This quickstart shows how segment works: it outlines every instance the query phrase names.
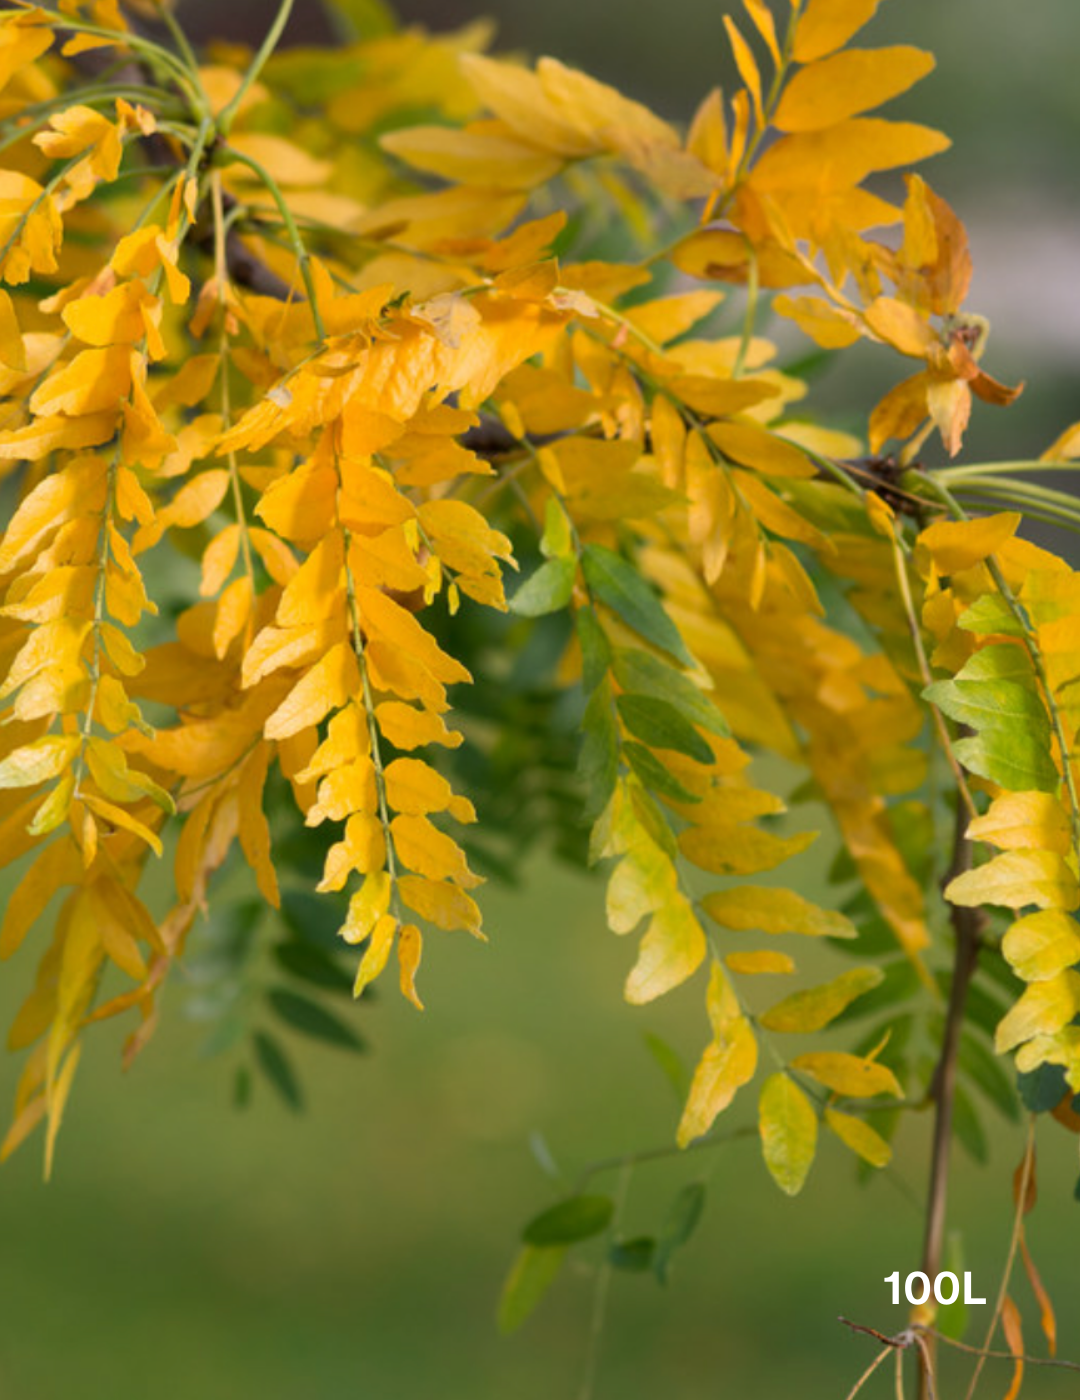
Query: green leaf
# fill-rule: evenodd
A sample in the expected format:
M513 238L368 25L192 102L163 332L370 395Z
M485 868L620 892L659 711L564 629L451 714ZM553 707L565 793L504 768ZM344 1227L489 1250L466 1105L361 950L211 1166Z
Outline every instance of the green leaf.
M582 718L583 736L578 771L586 790L584 817L589 821L595 819L606 806L614 790L618 772L619 743L614 717L610 683L605 680L593 693Z
M1019 637L1026 635L1023 626L1004 599L998 594L988 594L981 597L958 618L957 624L960 628L979 635L992 634Z
M278 1017L291 1028L307 1036L353 1052L362 1053L368 1049L367 1043L349 1026L318 1004L286 988L272 988L268 994L269 1004Z
M346 39L353 41L363 40L393 33L397 27L392 10L381 0L328 0L329 5L339 18Z
M656 697L672 704L691 722L722 737L730 736L730 727L709 696L682 672L662 659L642 650L622 648L614 652L613 663L616 678L624 691Z
M629 1240L613 1242L608 1253L608 1262L614 1268L626 1272L645 1272L652 1268L656 1249L656 1241L652 1237L640 1236Z
M651 748L669 749L682 754L700 763L709 764L714 760L712 750L690 722L683 717L673 705L664 700L644 695L620 694L616 701L619 715L629 731Z
M599 621L595 610L590 604L578 610L575 620L578 640L582 655L582 684L586 695L590 695L606 676L611 664L611 649L606 635Z
M958 758L971 771L1013 791L1054 791L1060 778L1050 755L1050 722L1039 694L1020 681L996 679L942 681L925 688L922 695L949 717L978 731L976 735L959 740L954 747Z
M577 563L573 556L550 558L521 584L509 602L510 610L520 616L533 618L562 610L570 602L577 570Z
M1068 1087L1064 1068L1058 1065L1042 1064L1032 1071L1017 1073L1017 1087L1024 1106L1029 1112L1036 1113L1048 1112L1055 1108L1065 1095Z
M690 1075L679 1053L665 1040L650 1032L644 1032L644 1039L647 1049L672 1088L680 1107L685 1101L690 1087Z
M498 1312L498 1327L504 1333L510 1333L522 1325L546 1294L558 1274L566 1254L566 1247L536 1247L527 1244L519 1253L502 1290Z
M976 650L953 679L961 681L976 681L996 679L1016 682L1034 690L1036 686L1036 676L1030 656L1026 649L1003 643L996 643Z
M958 1086L955 1091L954 1100L954 1125L957 1138L964 1149L977 1163L985 1164L989 1156L989 1150L984 1130L969 1096Z
M526 1244L541 1247L566 1246L602 1233L608 1228L614 1213L614 1203L610 1197L602 1195L575 1195L560 1202L537 1215L524 1227L522 1238Z
M648 788L676 802L698 802L701 798L684 788L649 749L634 741L626 741L622 747L623 755L641 782Z
M662 1284L667 1282L669 1267L673 1255L689 1241L697 1227L703 1214L706 1197L706 1187L704 1182L693 1182L682 1187L675 1197L656 1245L652 1263L653 1271Z
M557 496L553 495L548 498L545 510L545 526L540 544L541 551L546 558L558 558L572 554L573 546L572 524Z
M304 1102L300 1084L290 1059L276 1038L262 1031L256 1031L253 1037L253 1046L258 1067L289 1108L297 1112L303 1110Z
M990 1052L983 1043L965 1032L960 1043L958 1057L960 1067L1007 1118L1014 1121L1020 1116L1015 1090L999 1059Z
M1012 792L1032 791L1055 792L1061 779L1048 749L1049 729L1047 724L1045 734L1039 732L1036 723L1036 732L1026 729L982 733L954 741L953 748L956 758L971 773L985 778Z
M272 951L275 959L282 968L291 975L314 986L344 993L352 997L353 977L331 958L313 946L296 942L276 944Z
M696 664L673 622L668 616L655 592L642 576L618 554L600 545L590 544L583 550L582 565L586 581L592 592L630 627L648 641L690 668Z
M326 895L317 896L305 891L284 890L281 897L280 917L288 930L300 940L316 946L328 952L340 952L342 947L339 931L345 921L346 910L342 901Z

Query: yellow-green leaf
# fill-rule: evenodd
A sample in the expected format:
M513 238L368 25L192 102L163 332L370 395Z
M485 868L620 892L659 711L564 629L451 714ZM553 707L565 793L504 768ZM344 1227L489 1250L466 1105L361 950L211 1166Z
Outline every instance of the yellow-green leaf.
M1059 910L1045 910L1025 916L1014 922L1005 935L1002 946L1004 955L1019 977L1028 982L1044 981L1080 962L1080 926L1070 916Z
M1068 969L1049 979L1031 984L998 1025L995 1035L995 1047L998 1053L1004 1053L1036 1035L1045 1036L1052 1035L1068 1024L1080 1009L1080 975Z
M1005 852L973 870L965 872L949 883L944 892L947 899L958 906L975 907L987 904L1019 909L1029 905L1073 911L1080 903L1080 886L1075 875L1062 857L1051 851L1024 851Z
M725 927L738 930L756 929L769 934L783 934L787 933L851 939L857 937L857 930L848 918L841 913L824 910L794 892L777 888L739 885L730 889L712 893L701 901L710 916Z
M871 1165L880 1168L886 1166L892 1157L892 1148L881 1136L862 1119L826 1107L825 1114L826 1124L840 1139L849 1148Z
M785 1073L779 1072L769 1077L763 1085L759 1104L759 1125L765 1162L774 1179L786 1194L794 1196L801 1190L815 1155L818 1127L818 1119L808 1098Z
M847 972L827 983L795 993L781 1001L760 1017L760 1024L767 1029L787 1033L805 1033L819 1030L828 1024L858 997L881 983L885 975L878 967L860 967Z

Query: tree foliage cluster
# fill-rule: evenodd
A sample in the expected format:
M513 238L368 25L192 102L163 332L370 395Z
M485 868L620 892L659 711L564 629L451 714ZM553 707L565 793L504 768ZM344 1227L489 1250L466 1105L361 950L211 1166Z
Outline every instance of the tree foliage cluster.
M725 22L742 86L706 95L682 131L627 96L548 57L532 67L490 56L483 25L443 38L397 28L377 5L337 0L338 49L278 51L288 0L255 53L222 44L196 57L168 3L61 0L0 13L0 451L7 505L0 549L0 853L18 870L0 929L0 956L35 943L39 969L8 1038L25 1055L5 1157L44 1121L49 1161L85 1036L102 1019L134 1015L127 1061L150 1040L164 986L208 908L215 931L207 967L224 1045L251 1032L237 993L261 918L273 918L278 979L265 1009L277 1023L355 1049L363 1042L328 996L364 992L394 961L402 993L415 1003L423 940L459 929L482 938L477 885L514 869L534 841L605 868L607 924L639 940L624 994L643 1005L696 978L703 992L702 1045L676 1132L680 1148L717 1141L716 1119L753 1096L752 1131L781 1190L800 1191L825 1130L872 1169L888 1164L906 1107L931 1110L935 1124L925 1268L940 1267L949 1143L984 1151L978 1101L1080 1127L1077 726L1080 721L1080 579L1067 561L1024 537L1024 518L1075 526L1073 497L1031 479L1080 457L1080 425L1048 440L1032 462L923 466L931 434L956 458L975 399L1000 409L1018 394L983 368L989 326L965 306L972 268L964 225L913 168L948 145L939 131L877 113L931 71L933 57L913 46L860 47L879 0L748 0ZM524 1315L573 1243L610 1228L610 1201L580 1193L532 1222L503 1307L507 1322ZM820 418L810 389L821 363L866 342L899 355L905 376L847 432ZM830 909L789 888L783 870L819 833L798 809L810 801L838 842ZM659 1272L701 1213L693 1188L661 1241L613 1242L612 1263ZM278 1033L255 1027L246 1053L292 1102L300 1092ZM764 753L798 768L794 822L751 764ZM805 938L834 950L835 975L785 992ZM258 900L217 909L237 860L251 868ZM995 1313L1018 1355L1019 1315L1004 1291ZM1024 1248L1051 1344L1053 1313Z

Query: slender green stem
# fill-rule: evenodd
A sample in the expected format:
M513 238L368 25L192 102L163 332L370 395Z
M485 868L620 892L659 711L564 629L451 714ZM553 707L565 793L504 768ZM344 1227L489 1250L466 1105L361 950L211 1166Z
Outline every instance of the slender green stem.
M1080 500L1076 496L1031 482L1013 481L1003 478L987 478L973 476L962 478L955 488L956 494L974 492L984 495L998 497L1004 500L1014 500L1019 504L1025 501L1056 509L1060 513L1073 515L1080 521Z
M51 11L58 23L65 30L101 38L141 54L151 65L165 69L175 81L179 83L185 91L193 108L200 118L210 115L201 94L197 73L193 72L184 61L165 47L134 32L117 30L93 24Z
M244 165L251 169L261 181L277 207L287 231L292 249L297 260L306 291L316 334L319 341L325 341L326 333L318 303L309 254L290 209L279 186L263 165L255 159L232 148L226 147L229 159Z
M684 1148L671 1144L598 1160L585 1166L577 1178L573 1194L580 1194L593 1177L606 1172L620 1170L625 1167L682 1156L692 1152L710 1150L738 1141L760 1138L759 1129L754 1125L746 1125L723 1134L710 1135L697 1139Z
M972 476L1003 476L1026 473L1061 471L1080 473L1080 461L1071 462L1061 461L1045 461L1031 460L1005 461L938 468L932 473L935 478L944 482L948 485Z
M165 4L160 11L162 21L168 30L182 58L189 69L206 106L206 111L210 112L210 104L199 74L199 61L184 30L177 20L169 4Z
M274 20L235 94L218 116L218 126L223 136L227 136L240 105L279 43L294 5L294 0L282 0Z

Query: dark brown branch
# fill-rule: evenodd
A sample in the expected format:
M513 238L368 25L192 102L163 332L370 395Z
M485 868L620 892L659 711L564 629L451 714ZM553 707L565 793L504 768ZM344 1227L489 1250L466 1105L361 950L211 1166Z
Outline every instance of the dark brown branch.
M940 1270L946 1221L948 1181L958 1056L968 990L976 969L981 938L982 916L978 910L955 905L949 910L955 937L953 969L943 1038L939 1057L929 1090L935 1105L933 1135L922 1262L922 1270L932 1281ZM972 867L972 848L965 835L969 815L958 798L952 861L943 885ZM929 1364L924 1356L920 1370L920 1397L929 1400Z

